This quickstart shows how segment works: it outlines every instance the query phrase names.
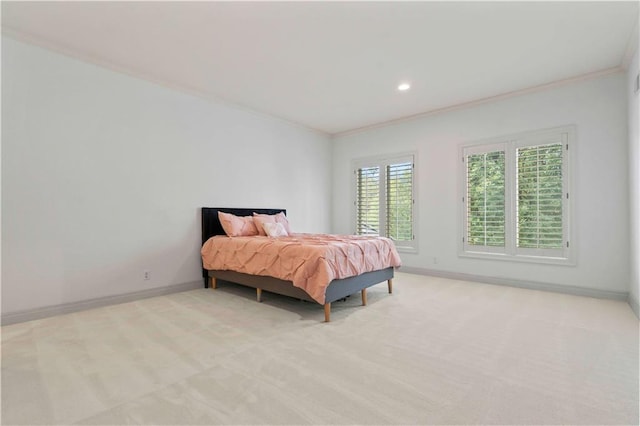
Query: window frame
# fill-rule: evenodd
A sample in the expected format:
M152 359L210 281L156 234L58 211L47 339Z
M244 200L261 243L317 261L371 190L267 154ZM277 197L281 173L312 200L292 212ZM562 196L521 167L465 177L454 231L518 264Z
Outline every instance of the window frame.
M413 253L418 253L417 207L418 204L416 199L417 191L417 152L409 152L407 153L402 153L379 156L353 159L351 164L352 172L351 188L352 194L352 204L351 225L353 228L353 233L357 235L357 226L358 215L357 208L358 186L358 170L363 168L374 167L380 167L379 190L379 221L380 229L385 232L379 235L386 237L387 223L387 212L386 167L390 165L405 163L410 161L413 165L412 174L412 215L411 219L412 227L412 240L393 240L396 248L400 252Z
M576 156L576 128L574 124L560 127L516 134L463 144L459 146L460 169L459 174L459 220L458 253L459 257L568 265L576 265L576 245L574 228L575 224L574 212L575 194L573 187L574 160ZM517 200L517 149L535 146L541 146L562 143L562 226L563 234L562 249L534 249L517 247L517 227L518 223ZM480 153L492 152L503 149L505 156L505 227L505 247L472 246L468 244L467 197L467 156Z

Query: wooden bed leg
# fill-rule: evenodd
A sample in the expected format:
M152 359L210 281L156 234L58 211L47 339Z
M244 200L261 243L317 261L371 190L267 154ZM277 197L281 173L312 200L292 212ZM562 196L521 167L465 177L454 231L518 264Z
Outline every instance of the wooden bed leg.
M367 296L366 289L364 289L361 291L362 299L362 305L365 306L367 305Z
M391 294L393 289L393 281L394 280L390 279L388 281L388 293Z
M258 288L256 288L257 303L258 302L262 302L262 289Z
M217 281L215 277L209 277L209 287L212 289L216 289L217 287Z
M331 304L332 303L326 303L324 304L325 322L330 322Z

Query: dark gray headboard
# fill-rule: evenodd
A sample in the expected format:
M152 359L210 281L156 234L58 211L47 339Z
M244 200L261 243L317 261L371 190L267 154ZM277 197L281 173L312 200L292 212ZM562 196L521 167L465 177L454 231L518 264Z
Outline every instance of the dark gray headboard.
M238 216L252 216L255 211L255 213L272 215L282 212L286 214L286 209L270 209L234 208L218 208L202 207L202 244L204 244L210 237L218 235L226 235L220 223L218 216L218 212L220 211ZM207 271L203 268L203 276L205 279L205 286L206 288Z

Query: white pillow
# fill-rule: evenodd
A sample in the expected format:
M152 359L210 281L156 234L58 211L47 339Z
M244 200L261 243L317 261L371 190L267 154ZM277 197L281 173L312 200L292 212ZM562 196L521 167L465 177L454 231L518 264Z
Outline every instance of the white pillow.
M265 235L263 224L267 222L273 222L282 223L287 234L292 234L288 220L286 216L283 212L278 213L274 215L260 214L254 212L253 215L254 221L260 235Z
M288 236L288 234L282 223L271 222L267 222L262 224L265 232L267 236L271 237L275 237Z

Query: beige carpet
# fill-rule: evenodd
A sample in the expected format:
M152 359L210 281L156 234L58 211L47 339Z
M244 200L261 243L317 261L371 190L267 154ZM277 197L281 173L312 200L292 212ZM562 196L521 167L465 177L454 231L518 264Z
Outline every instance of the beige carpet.
M626 303L404 274L396 275L393 295L387 295L385 283L369 289L369 306L361 307L358 295L334 304L331 324L322 323L323 309L316 305L265 293L261 304L255 302L253 290L228 285L215 291L202 289L9 326L2 327L2 425L15 424L638 424L638 321Z

